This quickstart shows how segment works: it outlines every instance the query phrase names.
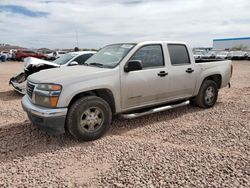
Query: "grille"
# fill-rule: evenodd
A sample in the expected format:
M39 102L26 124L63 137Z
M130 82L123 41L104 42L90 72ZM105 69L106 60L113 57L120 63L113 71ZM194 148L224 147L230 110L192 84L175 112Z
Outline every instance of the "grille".
M29 82L27 82L27 90L26 91L29 97L32 99L32 95L34 90L35 85L34 85Z

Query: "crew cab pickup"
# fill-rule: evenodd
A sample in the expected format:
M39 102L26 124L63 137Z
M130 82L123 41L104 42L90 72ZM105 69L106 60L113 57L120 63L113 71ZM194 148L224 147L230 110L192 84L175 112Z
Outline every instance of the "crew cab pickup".
M111 123L113 116L118 114L125 118L132 118L173 108L186 105L190 102L204 108L209 108L214 106L217 100L218 90L229 85L233 69L231 61L215 61L195 62L191 48L184 43L180 42L152 41L146 41L148 42L116 44L106 46L86 61L83 66L64 67L59 69L51 69L38 72L28 77L27 90L27 94L23 97L22 102L23 109L27 112L29 119L36 125L42 129L55 134L62 134L67 130L75 137L80 140L92 140L97 139L106 133Z

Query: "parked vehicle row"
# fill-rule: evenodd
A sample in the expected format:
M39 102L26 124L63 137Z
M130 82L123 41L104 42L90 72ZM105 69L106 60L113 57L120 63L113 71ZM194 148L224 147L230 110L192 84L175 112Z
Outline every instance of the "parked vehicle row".
M0 52L0 59L9 60L13 60L22 61L26 58L29 57L33 57L46 60L54 60L58 58L67 53L66 51L45 51L44 53L40 53L36 51L27 49L18 49L20 50L16 50L4 51Z
M250 53L243 51L218 51L212 50L208 52L207 53L199 51L195 51L194 53L194 57L196 60L205 59L222 59L239 60L250 60Z

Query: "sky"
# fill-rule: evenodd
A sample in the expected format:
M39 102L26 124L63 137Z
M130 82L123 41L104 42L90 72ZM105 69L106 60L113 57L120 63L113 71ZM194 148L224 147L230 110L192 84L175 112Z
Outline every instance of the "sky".
M99 48L111 43L132 42L136 42L148 40L185 41L193 47L203 47L212 46L212 40L219 38L242 37L250 37L250 0L146 0L91 0L87 1L75 0L0 0L0 43L4 43L33 48L47 47L52 49L57 48L73 48L77 46L81 48Z

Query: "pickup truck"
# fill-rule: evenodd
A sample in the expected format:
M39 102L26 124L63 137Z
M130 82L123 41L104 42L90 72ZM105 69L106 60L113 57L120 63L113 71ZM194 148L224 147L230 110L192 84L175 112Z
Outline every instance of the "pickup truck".
M76 139L87 141L97 139L106 133L110 125L114 115L119 115L128 119L177 107L186 105L190 102L204 108L209 108L214 106L217 100L218 90L229 85L233 69L231 61L208 61L196 63L193 56L191 48L184 43L180 42L152 41L146 41L148 42L115 44L106 46L86 61L83 66L64 67L59 69L51 69L38 72L28 77L27 88L27 93L22 99L22 104L23 108L27 113L30 120L41 129L54 134L61 134L68 130Z

